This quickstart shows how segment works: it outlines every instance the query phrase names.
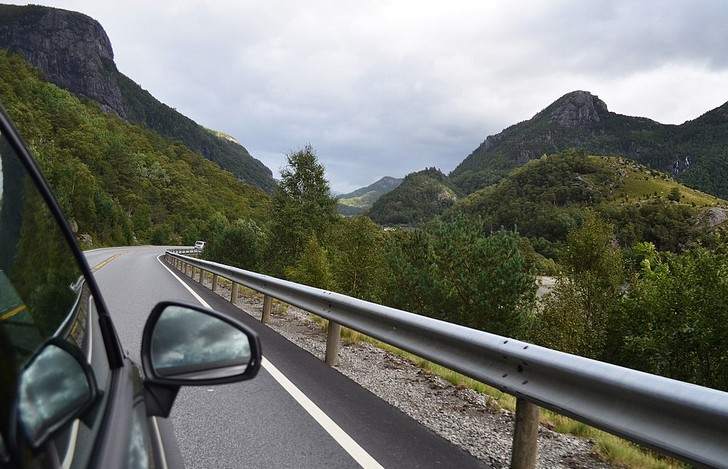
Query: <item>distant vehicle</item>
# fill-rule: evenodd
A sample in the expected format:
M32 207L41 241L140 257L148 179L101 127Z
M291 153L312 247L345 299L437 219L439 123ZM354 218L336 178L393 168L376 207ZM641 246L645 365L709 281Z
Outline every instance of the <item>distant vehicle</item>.
M234 318L201 307L166 301L154 306L142 333L141 368L127 357L118 338L115 327L92 274L68 224L36 164L4 110L0 107L0 292L0 468L73 467L83 468L176 467L182 459L176 446L162 443L175 437L167 418L180 386L221 384L251 379L257 374L262 359L258 335Z
M203 251L206 244L206 242L204 241L196 241L194 246L195 250L199 251Z

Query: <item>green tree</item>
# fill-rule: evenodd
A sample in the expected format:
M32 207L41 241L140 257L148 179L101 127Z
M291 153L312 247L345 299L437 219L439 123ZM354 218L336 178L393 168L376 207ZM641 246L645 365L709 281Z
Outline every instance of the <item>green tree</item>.
M415 312L498 334L516 337L522 334L525 321L533 301L536 288L534 275L528 269L520 249L521 239L516 233L502 230L486 236L481 219L458 216L448 223L438 220L430 228L393 238L387 253L393 268L388 294L389 301L395 306Z
M287 166L281 170L281 179L272 199L271 222L271 236L268 255L270 271L274 275L284 275L287 266L295 265L310 238L315 235L324 245L328 240L331 226L339 218L336 209L336 199L332 197L329 184L325 177L325 171L323 165L319 163L313 149L309 144L302 149L287 156Z
M230 223L223 213L219 212L214 212L207 220L203 227L201 236L203 240L211 241L219 237L230 225Z
M162 224L155 226L152 230L149 241L153 245L168 245L173 244L173 231L171 227L167 224Z
M384 259L384 234L380 228L366 217L361 216L351 219L343 219L334 226L331 254L332 261L332 271L339 291L347 295L372 301L377 301L381 299L381 281L384 275L385 264Z
M723 390L728 390L728 353L724 343L728 335L728 304L725 300L728 289L728 247L724 244L715 250L698 247L680 254L662 253L642 261L640 273L633 281L625 302L623 316L625 341L619 360L620 364L669 377Z
M612 354L616 332L614 328L619 310L619 301L624 283L622 255L614 240L614 227L603 220L593 212L587 211L581 226L569 232L567 236L567 243L561 253L561 261L566 275L558 280L555 290L546 298L541 312L534 317L533 340L540 344L571 353L604 360Z
M296 264L285 269L285 276L295 282L323 289L331 289L333 284L333 277L327 251L319 243L315 235L308 239L300 256Z
M205 258L225 264L234 266L248 270L257 271L260 267L264 242L264 233L253 220L237 220L223 229L221 233L210 240L205 249Z
M670 191L668 195L668 200L676 202L679 202L681 199L681 192L679 188L677 187L673 187Z

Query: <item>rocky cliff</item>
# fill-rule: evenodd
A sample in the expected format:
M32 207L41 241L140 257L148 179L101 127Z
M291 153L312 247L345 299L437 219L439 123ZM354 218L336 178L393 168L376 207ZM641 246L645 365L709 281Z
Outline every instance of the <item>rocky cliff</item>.
M47 7L3 5L0 8L0 45L22 55L31 64L43 70L50 80L57 85L77 95L92 99L100 103L105 110L115 112L125 118L122 95L117 78L118 73L114 61L113 51L110 40L99 23L86 15Z
M582 128L592 123L596 123L600 122L602 117L608 113L608 109L606 104L596 96L586 91L575 91L564 96L544 110L534 116L533 119L538 120L543 118L547 118L552 122L562 127L571 128Z

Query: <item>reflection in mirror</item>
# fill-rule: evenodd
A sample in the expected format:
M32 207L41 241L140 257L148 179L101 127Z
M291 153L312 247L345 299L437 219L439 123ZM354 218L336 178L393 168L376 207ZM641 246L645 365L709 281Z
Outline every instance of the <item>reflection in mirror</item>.
M93 401L95 392L89 379L93 379L71 353L54 343L47 343L31 361L21 375L19 387L19 420L32 446L37 447L43 444L50 434L74 418Z
M171 304L164 309L155 325L151 341L151 363L157 375L164 378L172 378L197 380L228 377L243 374L251 361L251 353L249 340L243 332L222 320L208 315L204 312Z

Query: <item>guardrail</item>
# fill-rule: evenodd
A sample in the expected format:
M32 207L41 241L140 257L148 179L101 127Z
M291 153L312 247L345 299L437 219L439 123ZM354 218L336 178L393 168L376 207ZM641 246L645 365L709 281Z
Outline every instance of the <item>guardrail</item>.
M517 397L516 423L511 467L531 467L535 464L538 421L538 405L695 465L709 467L728 467L728 393L600 362L342 295L213 262L193 258L168 251L166 259L182 270L199 269L201 279L205 271L213 273L213 290L218 276L233 281L233 299L237 294L237 285L243 285L266 295L263 318L270 313L270 296L325 318L331 322L327 344L327 363L335 363L340 325L348 327L487 384Z
M179 254L190 254L197 255L201 254L201 250L194 248L176 248L169 251Z

